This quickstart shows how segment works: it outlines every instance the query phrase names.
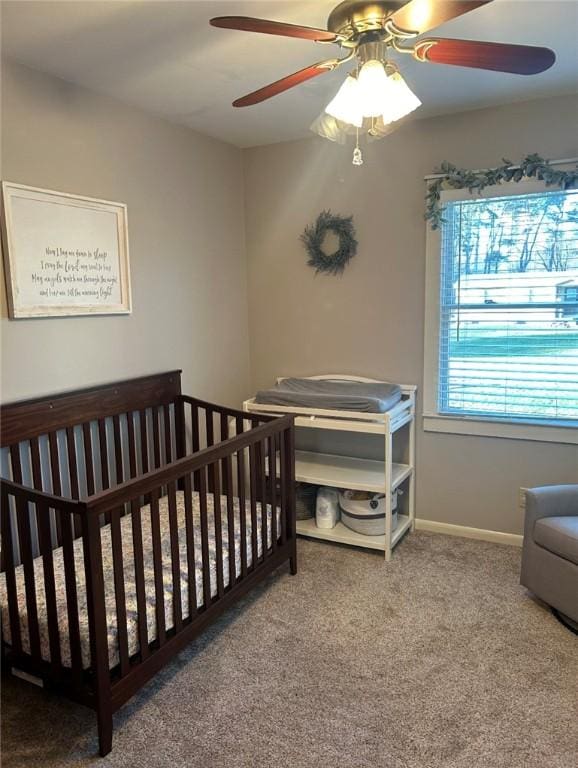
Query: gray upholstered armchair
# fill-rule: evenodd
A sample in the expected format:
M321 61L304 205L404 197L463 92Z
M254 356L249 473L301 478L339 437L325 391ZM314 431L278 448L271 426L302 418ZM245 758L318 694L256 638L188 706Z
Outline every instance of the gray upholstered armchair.
M552 608L555 614L575 631L578 626L578 485L562 485L536 488L526 491L526 512L522 560L521 583Z

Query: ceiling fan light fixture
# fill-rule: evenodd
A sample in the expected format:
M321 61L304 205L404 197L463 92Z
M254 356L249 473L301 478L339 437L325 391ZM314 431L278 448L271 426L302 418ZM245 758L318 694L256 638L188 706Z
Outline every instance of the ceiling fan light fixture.
M328 105L325 110L326 113L337 120L359 127L363 125L363 116L359 96L359 87L358 80L351 75L348 75L336 95Z
M369 118L373 121L378 118L385 126L402 118L421 106L421 101L411 90L399 72L395 70L388 75L386 68L392 66L377 60L372 60L365 63L361 69L357 78L352 75L348 75L335 97L326 107L325 114L338 121L359 128L363 127L364 119Z

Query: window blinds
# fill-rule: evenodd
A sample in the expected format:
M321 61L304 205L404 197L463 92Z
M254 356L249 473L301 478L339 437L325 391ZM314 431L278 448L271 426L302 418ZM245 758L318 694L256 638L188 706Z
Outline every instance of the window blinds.
M442 231L438 411L442 414L496 417L508 419L544 419L555 422L578 422L578 190L556 191L492 198L474 198L445 204Z

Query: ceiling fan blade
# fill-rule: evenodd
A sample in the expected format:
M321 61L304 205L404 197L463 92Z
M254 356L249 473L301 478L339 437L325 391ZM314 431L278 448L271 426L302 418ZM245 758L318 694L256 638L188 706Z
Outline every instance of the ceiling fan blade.
M463 40L445 39L440 38L420 40L414 47L414 57L420 61L445 64L526 75L536 74L547 70L554 64L556 57L554 52L548 48L531 46Z
M329 31L274 21L242 16L225 16L211 19L210 24L215 27L298 38L321 42L335 42L343 38L342 36Z
M396 29L406 33L421 34L442 24L488 3L493 0L412 0L391 15L391 19Z
M250 106L259 103L317 76L333 70L342 62L338 59L333 59L314 64L299 71L285 77L251 93L233 102L233 107L241 107Z

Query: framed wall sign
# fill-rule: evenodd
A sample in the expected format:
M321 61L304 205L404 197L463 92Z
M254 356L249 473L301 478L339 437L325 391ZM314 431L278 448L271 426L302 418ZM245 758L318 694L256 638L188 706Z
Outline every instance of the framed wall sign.
M83 315L128 314L131 310L131 300L128 243L127 208L125 204L100 200L2 181L2 235L8 302L10 317L19 318Z

